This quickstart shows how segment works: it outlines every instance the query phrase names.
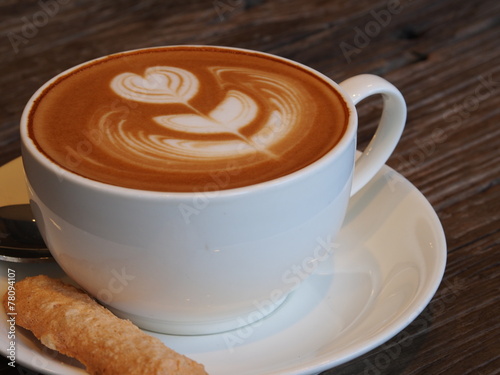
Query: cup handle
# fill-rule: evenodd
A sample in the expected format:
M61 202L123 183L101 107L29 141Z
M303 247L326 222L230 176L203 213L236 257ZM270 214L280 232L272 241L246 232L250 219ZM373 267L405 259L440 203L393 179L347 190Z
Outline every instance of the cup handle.
M357 193L363 186L369 182L386 162L394 150L402 134L405 125L407 109L405 101L399 90L389 82L382 78L374 75L367 74L363 74L352 77L339 84L355 105L369 96L377 94L381 94L383 99L383 109L380 121L373 137L369 144L356 161L355 166L351 191L351 196Z

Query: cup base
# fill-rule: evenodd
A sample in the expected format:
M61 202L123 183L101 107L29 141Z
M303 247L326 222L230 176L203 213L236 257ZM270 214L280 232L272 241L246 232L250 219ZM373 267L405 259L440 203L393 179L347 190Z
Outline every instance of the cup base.
M205 321L186 321L182 322L148 318L141 316L124 312L120 310L107 306L105 306L117 316L123 319L127 319L142 329L150 331L164 334L184 336L205 335L216 334L239 329L257 322L271 314L284 304L290 294L289 294L272 304L268 304L265 309L261 308L244 313L229 319Z

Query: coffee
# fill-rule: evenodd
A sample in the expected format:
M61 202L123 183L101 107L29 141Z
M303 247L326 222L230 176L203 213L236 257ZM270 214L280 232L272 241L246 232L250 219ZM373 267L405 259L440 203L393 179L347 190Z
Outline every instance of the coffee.
M64 168L87 178L113 185L144 190L182 192L221 190L251 185L285 176L316 161L336 145L345 131L349 114L345 103L339 93L321 78L298 65L266 55L239 50L210 47L179 46L141 50L113 55L83 65L60 77L47 87L34 105L29 117L29 135L43 154Z

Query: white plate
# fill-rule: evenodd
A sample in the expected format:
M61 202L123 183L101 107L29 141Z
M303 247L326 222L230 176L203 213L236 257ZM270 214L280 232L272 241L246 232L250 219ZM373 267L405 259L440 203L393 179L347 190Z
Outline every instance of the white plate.
M331 260L323 262L317 270L276 312L252 326L221 334L202 336L173 336L151 333L172 348L204 364L211 375L289 374L317 374L363 354L393 337L415 319L429 302L440 284L446 264L446 243L441 224L429 203L415 187L386 165L371 182L351 200L344 226L337 240L338 248ZM26 367L48 374L74 375L86 374L79 363L44 347L27 331L17 327L15 334L16 361ZM17 159L0 168L0 205L28 202L21 160ZM0 262L0 293L6 293L8 268L15 270L17 282L27 275L45 274L57 277L65 276L56 264L20 264ZM0 350L5 357L9 346L7 317L1 308L0 323Z

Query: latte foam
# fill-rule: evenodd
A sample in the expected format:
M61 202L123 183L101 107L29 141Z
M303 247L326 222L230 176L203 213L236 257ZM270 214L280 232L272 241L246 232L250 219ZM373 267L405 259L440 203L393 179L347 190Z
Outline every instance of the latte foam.
M44 90L30 113L29 128L30 136L45 155L64 168L85 177L112 185L145 190L179 192L222 190L255 184L287 175L316 161L338 143L345 130L348 117L347 107L339 93L318 76L297 65L268 56L245 51L205 47L184 46L149 49L118 54L86 64L62 76Z

